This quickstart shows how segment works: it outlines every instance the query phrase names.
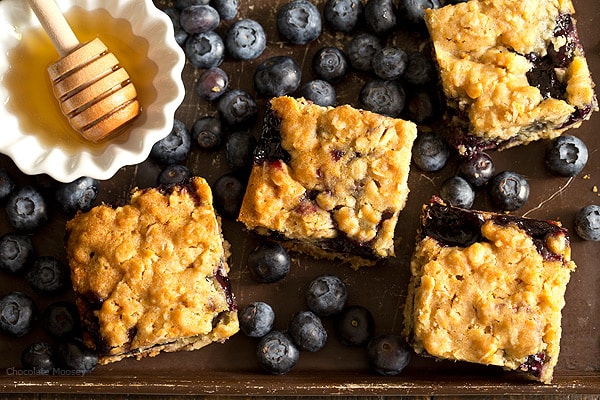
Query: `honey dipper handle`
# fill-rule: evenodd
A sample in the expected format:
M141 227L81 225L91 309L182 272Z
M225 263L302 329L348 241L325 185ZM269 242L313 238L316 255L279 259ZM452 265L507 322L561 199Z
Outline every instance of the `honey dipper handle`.
M28 0L30 6L36 15L44 29L50 38L59 55L62 57L68 54L80 45L80 43L54 0Z

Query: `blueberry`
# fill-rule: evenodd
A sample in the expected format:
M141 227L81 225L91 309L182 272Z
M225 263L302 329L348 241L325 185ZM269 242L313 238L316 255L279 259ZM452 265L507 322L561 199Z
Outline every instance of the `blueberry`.
M342 344L349 346L360 346L366 344L373 337L375 330L375 321L373 315L366 307L356 305L346 307L338 314L334 322L334 329L337 336L340 340Z
M210 0L175 0L175 7L178 9L182 10L188 7L195 5L208 5L210 2Z
M277 13L276 20L277 29L281 36L288 41L294 44L306 44L318 38L322 30L322 22L320 13L316 6L307 0L293 0L280 7Z
M256 140L250 131L237 131L229 135L225 144L226 158L230 167L234 170L251 170L253 159L253 153L257 143Z
M302 73L300 66L294 59L288 56L273 56L263 61L256 69L254 76L254 86L259 95L266 98L276 97L292 93L299 87L301 79Z
M200 118L193 124L191 132L193 142L197 144L201 148L207 150L219 147L223 139L223 129L221 120L219 118L212 116L206 116Z
M221 19L227 21L232 19L236 17L238 13L239 5L239 0L211 0L211 5L217 10L219 14Z
M217 106L219 114L224 122L228 125L234 127L243 127L249 125L255 121L258 114L258 109L257 104L253 96L246 92L240 89L233 89L228 91L218 99Z
M582 239L592 241L600 241L600 206L591 204L582 208L576 213L575 220L575 231Z
M364 11L364 7L361 0L327 0L324 7L323 14L325 22L332 30L349 33L354 30L362 20Z
M437 78L436 68L432 60L420 52L412 52L408 54L407 65L402 77L404 82L410 85L417 86L421 86L434 83Z
M47 222L48 218L48 212L46 202L40 192L32 186L25 186L13 193L9 198L6 205L6 212L10 225L17 230L29 231L37 228Z
M192 5L181 10L180 17L180 24L183 29L190 34L201 33L211 31L217 28L220 22L220 16L216 9L208 5Z
M0 202L3 202L13 191L15 187L15 183L14 181L6 169L0 167Z
M36 317L36 308L32 298L22 292L13 291L0 298L0 330L10 335L18 337L23 336L32 330Z
M97 179L89 177L81 177L69 183L59 183L55 190L55 197L59 205L64 212L69 215L72 215L79 211L85 212L91 209L98 195L100 183Z
M312 280L309 284L306 290L306 297L308 308L320 317L330 316L338 313L344 308L348 294L346 285L339 277L331 275L323 275Z
M48 375L52 373L57 366L55 362L56 358L56 347L50 343L43 341L35 342L25 348L21 356L23 367L28 370L35 371L36 374L43 375Z
M191 171L185 165L179 164L170 164L165 166L159 174L157 178L157 185L168 187L184 183L185 181L189 179L192 175Z
M264 336L271 331L275 318L275 314L271 306L264 302L259 301L251 303L240 312L239 321L240 331L247 336L255 338L263 337Z
M66 265L54 257L50 256L40 256L35 259L31 267L26 274L26 278L29 284L36 290L41 293L55 293L64 290L69 285L70 279L70 270Z
M384 47L375 53L373 57L372 64L373 72L380 78L386 80L391 80L398 79L403 74L408 62L408 54L403 50L396 47Z
M247 261L249 269L254 279L261 283L273 283L279 281L287 276L290 270L291 263L289 254L285 248L277 242L266 240L257 245L249 254Z
M475 197L475 192L469 183L463 178L459 176L452 176L443 181L440 190L440 197L447 203L453 206L468 209L472 207Z
M173 127L171 131L167 136L153 145L149 156L161 164L174 164L183 162L187 157L191 148L191 139L190 134L185 125L182 121L175 119L173 122Z
M372 71L372 60L375 54L383 47L378 37L370 33L361 33L352 37L346 46L345 51L346 56L347 56L351 66L355 69L361 71Z
M327 46L319 49L314 55L312 61L312 69L315 75L319 78L329 82L337 82L348 74L349 65L345 55L342 50L336 47Z
M367 353L370 364L374 371L382 375L390 376L399 374L408 364L411 358L411 350L404 340L399 335L391 334L385 334L372 339L367 346Z
M185 46L185 53L187 58L193 66L199 69L205 69L219 66L223 62L225 53L225 45L221 37L213 31L192 34L186 41Z
M439 117L439 111L440 109L438 100L433 90L425 90L421 88L415 90L411 90L407 96L405 110L408 116L408 119L416 123L425 123L429 122L433 119Z
M578 175L583 169L587 163L588 159L588 150L586 145L580 138L570 135L562 135L550 141L546 147L545 152L545 159L546 165L551 172L561 176L570 177Z
M177 43L182 47L184 47L186 41L190 34L184 30L181 26L180 21L180 16L181 10L175 7L168 7L162 10L171 20L173 26L174 32L174 37Z
M299 358L299 350L289 335L281 331L275 330L270 332L261 338L257 346L257 360L262 369L270 373L279 375L287 373L296 365Z
M395 28L397 24L397 19L395 7L392 0L367 0L367 1L364 7L364 15L366 27L372 32L379 35L387 34Z
M326 81L317 79L310 81L303 85L300 89L300 95L306 99L311 101L315 104L322 106L333 106L336 101L336 93L335 89L331 84Z
M210 101L214 101L220 97L227 89L229 82L229 77L225 71L218 67L213 67L202 72L195 83L195 92L203 99Z
M239 178L232 174L228 173L219 177L215 182L212 187L214 199L215 207L221 215L232 218L237 218L239 213L245 191L245 186Z
M442 7L439 0L398 0L398 15L399 19L413 26L422 27L424 26L424 20L425 10L429 8L433 9Z
M432 172L441 170L446 164L450 156L450 148L446 141L438 134L433 132L420 132L414 142L412 152L412 159L417 167L426 172Z
M327 333L320 318L311 311L299 311L292 316L288 326L288 332L290 336L299 349L304 351L315 352L324 347L327 341Z
M98 362L98 356L94 351L84 345L81 341L74 339L59 343L57 352L60 365L80 375L86 374L94 370Z
M251 60L255 59L262 54L266 46L266 34L261 24L254 20L250 19L242 19L237 21L232 25L228 29L225 36L225 43L227 51L233 58L240 60Z
M480 187L486 184L495 174L495 166L493 160L490 155L484 152L477 152L462 161L459 167L459 174L470 183L473 187Z
M526 178L520 174L512 171L503 171L493 177L489 183L489 192L491 200L496 206L505 211L513 211L522 207L528 199L530 191L530 187Z
M403 88L396 82L377 79L373 79L365 83L361 89L359 95L359 99L361 106L367 110L377 113L392 117L398 117L404 108L405 102L405 93Z
M4 270L13 273L22 273L29 265L34 257L34 252L32 239L29 235L24 233L13 232L4 234L0 239L0 270Z
M44 311L42 315L42 327L47 333L53 337L62 339L77 336L79 333L79 318L78 311L74 303L66 301L58 301L48 306Z

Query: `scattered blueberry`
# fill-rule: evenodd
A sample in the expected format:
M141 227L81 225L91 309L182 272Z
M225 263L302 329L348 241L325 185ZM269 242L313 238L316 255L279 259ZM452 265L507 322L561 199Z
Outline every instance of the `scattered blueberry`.
M398 79L404 72L406 68L408 60L408 56L406 52L400 48L388 46L381 49L374 54L372 64L373 71L377 77L386 80L391 80Z
M414 142L412 152L412 159L417 167L426 172L431 172L438 171L445 166L450 156L450 148L446 141L438 134L433 132L420 132Z
M320 317L330 316L338 313L344 308L348 293L346 285L339 277L331 275L323 275L312 280L309 284L306 290L306 297L308 308Z
M288 326L288 332L290 336L299 349L304 351L315 352L324 347L327 341L327 332L322 323L321 319L311 311L299 311L292 316Z
M302 74L300 66L294 59L288 56L273 56L263 61L256 69L254 76L254 86L259 95L266 98L276 97L292 93L299 87Z
M463 178L459 176L452 176L443 181L440 190L440 197L447 203L453 206L468 209L472 207L475 197L475 192L469 183Z
M180 17L180 24L183 29L190 34L201 33L211 31L217 28L220 22L220 16L216 9L208 5L192 5L181 10Z
M69 215L72 215L79 211L85 212L91 209L98 195L100 183L97 179L89 177L81 177L69 183L59 183L55 191L55 197L59 205L64 212Z
M173 123L173 127L171 131L167 136L153 145L149 156L161 164L173 164L180 163L186 159L191 148L191 139L190 134L183 122L177 119L175 119Z
M396 27L397 19L395 7L392 0L367 0L364 7L364 16L366 27L372 32L378 35L383 35L388 33Z
M253 96L246 92L240 89L231 89L221 96L217 102L217 108L222 119L227 125L235 127L241 127L249 125L256 120L258 113L258 109L257 104Z
M208 5L210 2L210 0L175 0L175 7L178 9L182 10L188 7L196 5Z
M551 172L561 176L570 177L578 175L583 169L587 163L588 159L588 150L586 145L582 140L575 136L569 135L562 135L550 141L545 150L545 159L546 165Z
M227 90L229 82L229 77L225 71L218 67L213 67L203 71L198 78L195 85L195 92L203 99L210 101L214 101L217 99Z
M401 20L414 26L420 27L424 27L424 20L425 10L429 8L433 9L442 7L439 0L398 0L398 15Z
M35 371L36 374L45 375L51 374L57 366L55 362L56 356L56 351L55 346L47 342L42 341L40 342L35 342L30 345L23 351L21 359L24 368L31 371Z
M182 28L180 24L180 16L181 10L175 7L168 7L162 10L170 18L173 25L174 32L174 36L176 41L181 47L185 46L185 42L189 36L189 33Z
M334 329L337 336L340 340L342 344L349 346L358 346L366 344L373 337L375 330L375 321L373 315L366 307L356 305L346 307L338 314L334 322Z
M6 205L6 212L10 225L17 230L29 231L37 228L47 222L48 218L48 211L45 199L37 189L32 186L25 186L12 194L9 198Z
M299 358L299 350L289 335L281 331L275 330L270 332L261 338L257 346L257 357L260 367L271 374L284 374L290 371L296 364Z
M408 115L408 119L416 123L424 123L429 122L435 118L439 117L439 111L440 109L438 99L432 90L417 89L409 91L406 102L405 109Z
M10 335L20 337L30 332L36 319L36 308L32 298L22 292L13 291L0 298L0 330Z
M264 302L258 301L250 304L241 311L239 317L239 324L241 332L247 336L256 338L263 337L272 330L273 325L275 318L275 314L271 306Z
M185 53L187 58L193 66L199 69L205 69L219 66L223 62L225 53L225 45L221 37L215 31L208 31L210 32L205 32L193 34L186 40L185 47Z
M307 0L293 0L284 4L277 12L276 21L277 28L280 35L288 41L294 44L306 44L318 38L322 30L322 24L321 15L316 6Z
M169 164L162 169L157 178L157 183L158 185L167 187L183 183L193 175L187 166L180 164Z
M219 14L221 19L226 21L231 20L237 16L239 7L239 0L211 0L211 5L217 10Z
M287 276L290 270L291 263L289 254L285 248L277 242L266 240L256 246L249 254L247 260L249 269L254 279L261 283L273 283L279 281Z
M0 239L0 270L4 270L13 273L22 273L29 265L34 257L33 243L30 235L23 233L11 232L3 235Z
M242 202L245 191L245 185L233 174L228 173L219 177L215 182L212 187L214 199L215 207L221 215L232 218L237 218Z
M575 220L575 231L582 239L592 241L600 241L600 206L591 204L582 208L576 213Z
M364 7L361 0L327 0L324 7L323 14L325 22L332 30L349 33L358 27L364 16Z
M404 340L399 335L391 334L387 334L376 337L369 342L367 346L367 354L371 365L375 372L387 376L399 374L409 363L411 356L411 350Z
M484 152L476 152L462 161L459 167L459 174L469 182L474 187L480 187L486 184L495 174L495 166L493 160L490 155Z
M48 306L44 311L42 315L42 327L47 333L53 337L62 339L70 337L75 337L79 332L79 318L78 311L74 303L66 301L58 301Z
M374 79L365 83L361 89L359 95L359 100L362 107L367 110L384 115L392 117L398 117L404 108L406 98L404 90L398 82L378 79Z
M324 80L317 80L319 79L310 81L303 85L300 89L300 95L306 99L311 101L315 104L322 106L333 106L336 101L336 93L335 89L331 84Z
M0 202L3 202L13 191L15 187L14 181L6 169L0 167Z
M530 187L526 178L520 174L512 171L503 171L493 177L489 183L489 193L492 201L496 206L505 211L513 211L522 207L528 199L530 191Z
M219 118L212 116L204 116L199 119L193 124L191 132L193 142L197 144L201 148L207 150L219 147L223 139L223 129L221 120Z
M70 270L66 265L54 257L50 256L39 256L34 260L32 265L26 274L26 278L29 284L36 290L41 293L55 293L64 290L69 285L70 279Z
M250 131L237 131L228 136L225 144L226 158L229 165L233 170L250 170L253 162L253 153L257 143L256 140Z
M254 20L250 19L242 19L237 21L232 25L228 29L225 36L225 43L227 51L233 58L240 60L251 60L255 59L262 54L266 46L266 35L261 24Z
M352 67L357 70L362 71L372 71L372 60L375 54L383 47L378 37L370 33L361 33L352 37L346 46L344 51Z
M312 68L315 75L319 78L329 82L336 82L343 78L348 73L349 65L345 55L342 50L336 47L326 46L328 47L323 47L318 50L313 57L312 62Z
M74 339L66 341L59 344L57 354L60 361L60 365L81 375L86 374L94 370L98 362L98 357L96 353L87 347L80 341L75 339Z
M403 82L415 86L421 86L433 83L437 78L436 68L431 59L421 52L412 52L408 54L407 65L402 77Z

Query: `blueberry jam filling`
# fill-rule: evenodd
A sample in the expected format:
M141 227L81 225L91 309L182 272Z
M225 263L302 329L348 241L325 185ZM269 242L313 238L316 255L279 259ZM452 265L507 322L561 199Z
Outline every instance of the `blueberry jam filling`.
M263 127L260 139L254 151L254 164L260 164L267 161L281 160L286 163L290 161L290 154L281 146L281 119L276 116L274 111L268 106L265 112Z
M526 361L520 366L520 370L531 374L535 377L539 379L541 377L543 369L546 359L546 354L542 352L528 356Z

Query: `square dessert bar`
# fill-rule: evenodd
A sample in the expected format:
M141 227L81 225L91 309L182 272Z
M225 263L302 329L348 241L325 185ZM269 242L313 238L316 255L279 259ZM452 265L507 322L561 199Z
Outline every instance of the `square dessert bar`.
M567 129L577 127L598 108L593 83L573 16L574 10L571 0L473 0L426 11L426 24L432 40L441 79L441 84L447 103L446 117L450 140L461 153L497 148L501 149L558 136Z
M375 264L378 260L394 255L394 232L400 211L404 208L409 190L407 183L413 142L417 132L416 125L410 122L356 109L348 105L336 107L322 107L305 100L284 96L271 99L265 117L262 135L255 152L254 163L238 219L250 230L270 236L289 248L321 258L340 259L356 268Z
M487 212L466 210L449 206L434 198L424 209L416 247L411 260L411 278L404 312L405 322L404 335L417 353L443 359L499 366L511 371L523 371L528 378L547 383L551 382L559 354L561 331L561 311L565 303L564 296L571 272L577 267L570 257L570 244L567 232L558 222L537 220Z
M211 189L203 178L194 177L183 184L170 187L152 188L133 191L129 204L114 208L104 204L77 215L67 223L67 238L66 247L77 304L82 321L85 343L98 353L100 365L129 357L155 356L162 351L194 350L213 342L222 342L238 331L237 309L228 278L229 244L222 238L220 222L213 209Z

